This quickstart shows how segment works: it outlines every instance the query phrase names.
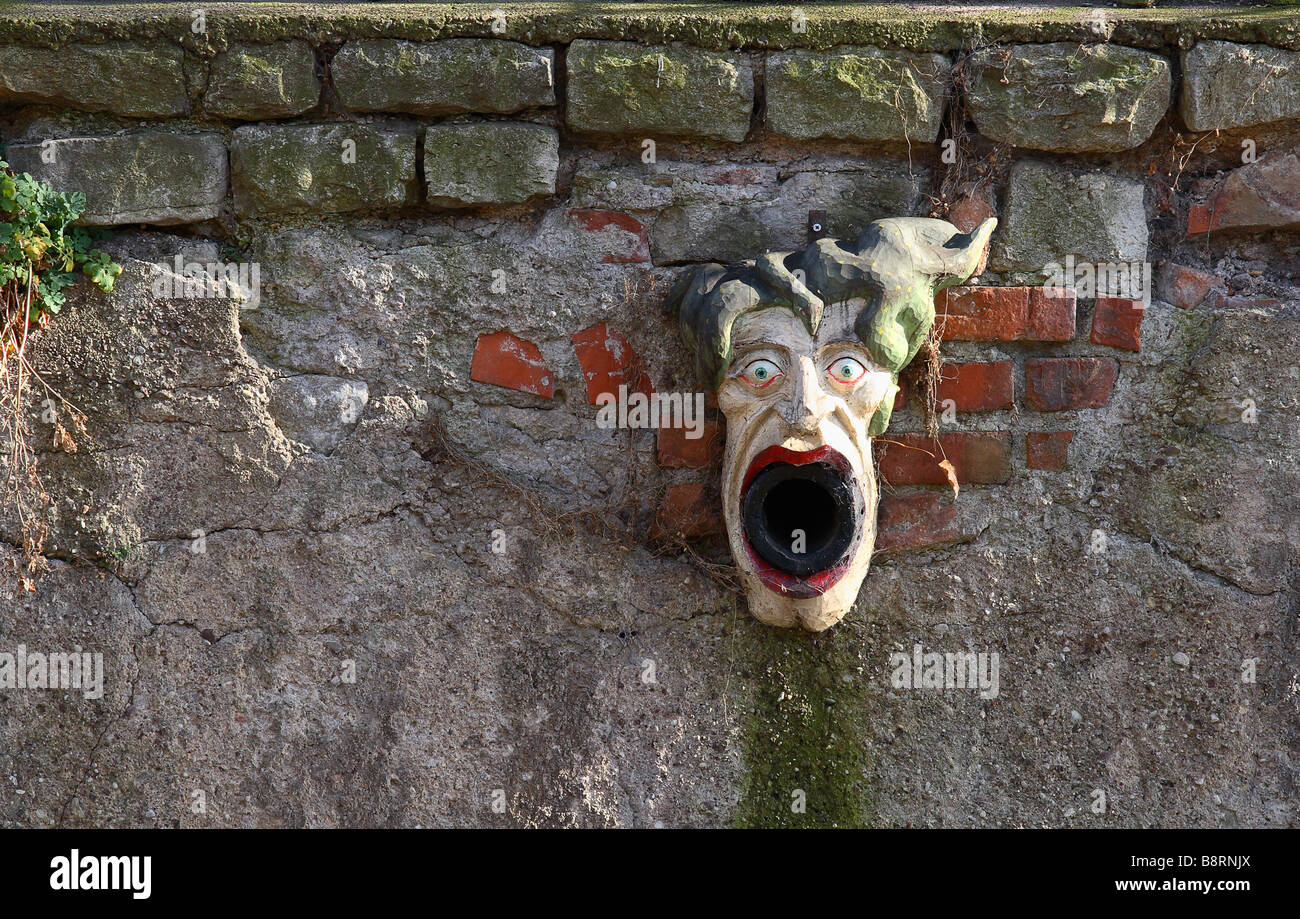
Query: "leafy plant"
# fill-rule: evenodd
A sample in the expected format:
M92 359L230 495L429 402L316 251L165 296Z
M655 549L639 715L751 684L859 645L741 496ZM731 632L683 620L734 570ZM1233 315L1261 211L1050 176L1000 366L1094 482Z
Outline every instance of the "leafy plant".
M85 416L52 388L33 365L27 351L31 336L45 327L64 305L67 290L83 275L104 292L110 292L123 269L93 245L104 235L74 225L85 209L84 194L64 194L24 173L17 175L0 159L0 439L7 441L4 505L17 513L26 575L34 574L43 564L42 552L47 529L43 511L50 503L38 471L31 424L27 416L27 399L32 379L40 383L47 394L46 420L53 424L53 449L75 452L76 444L68 430L58 421L53 405L62 404L68 411L74 430L85 435ZM23 589L35 590L30 577L22 576Z

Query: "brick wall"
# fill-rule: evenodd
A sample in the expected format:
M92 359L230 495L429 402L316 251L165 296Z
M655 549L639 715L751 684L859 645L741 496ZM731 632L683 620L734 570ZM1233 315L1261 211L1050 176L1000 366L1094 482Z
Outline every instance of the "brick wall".
M1293 782L1276 752L1291 736L1296 539L1297 293L1300 289L1300 32L1286 10L1189 17L1162 10L898 10L887 18L854 4L813 8L804 22L772 6L506 6L500 24L480 8L211 4L199 32L189 7L136 16L113 7L0 10L0 137L12 165L87 196L86 224L115 231L108 249L126 268L112 298L77 290L39 342L41 364L87 414L92 443L48 461L58 496L49 524L59 564L35 596L0 593L3 633L32 647L107 647L116 662L103 711L13 699L14 774L48 779L0 805L4 820L259 825L546 823L712 825L728 821L744 788L772 791L774 822L788 819L788 788L742 779L741 761L780 773L765 751L789 751L800 780L862 771L813 738L833 734L876 758L870 793L886 824L1294 824ZM726 425L710 403L703 437L596 429L601 394L699 390L662 296L690 265L802 247L814 221L847 238L877 217L940 215L963 227L999 218L985 272L937 301L942 343L938 442L929 440L917 393L905 391L876 453L882 480L877 559L854 612L825 636L797 641L758 629L708 562L726 565L716 484ZM889 649L1001 649L1008 676L1002 698L897 696L881 674ZM261 263L258 307L156 295L150 288L178 256ZM1044 287L1064 262L1151 266L1151 301L1081 283ZM721 702L729 693L761 714L752 745ZM223 804L204 819L190 812L191 774ZM338 683L339 660L359 661L362 689ZM1094 821L1089 793L1104 786L1115 809ZM1239 683L1244 658L1260 658L1260 685ZM482 804L498 786L509 794L508 815ZM853 796L809 789L810 809ZM267 757L264 738L284 736L286 756ZM659 683L641 681L645 658L659 662Z
M460 209L502 220L529 219L519 208L565 208L574 227L599 242L602 263L649 267L750 257L768 249L801 245L803 211L826 208L831 230L848 235L874 217L911 212L946 216L966 227L993 213L1002 217L989 272L979 286L949 290L937 303L944 341L964 344L944 372L938 395L948 428L936 444L906 430L914 415L903 414L877 448L883 478L895 488L945 484L939 460L952 459L962 485L998 484L1025 473L1068 470L1070 437L1089 411L1105 406L1123 373L1115 352L1140 352L1143 303L1126 297L1079 297L1014 282L1061 258L1152 260L1147 217L1152 206L1140 155L1105 163L1069 157L1151 150L1172 131L1236 131L1300 116L1299 50L1210 40L1180 52L1087 42L1026 43L942 53L865 45L772 52L591 39L536 44L497 38L311 40L286 38L189 46L174 40L79 42L57 49L0 45L0 103L14 113L6 153L13 167L86 194L89 225L199 225L206 234L229 235L243 220L335 215L401 218ZM1295 153L1276 149L1261 162L1240 166L1154 206L1185 213L1184 236L1300 226ZM548 397L555 391L538 347L504 329L485 329L467 363L475 381ZM590 399L623 381L652 385L629 344L602 327L573 334ZM959 104L979 134L962 151L1016 156L1013 169L981 170L947 201L942 151ZM921 545L952 511L937 492L885 498L887 514L913 535L881 539L890 548ZM1212 272L1161 260L1162 293L1181 307L1195 306L1229 286ZM716 460L721 435L702 446L661 431L657 457L667 467L707 468ZM790 144L882 151L780 176ZM671 485L663 507L670 513L696 484ZM1263 98L1242 91L1266 76L1278 86ZM1073 85L1042 86L1071 65ZM108 113L112 124L76 120L79 112ZM906 170L898 158L898 145L912 145Z

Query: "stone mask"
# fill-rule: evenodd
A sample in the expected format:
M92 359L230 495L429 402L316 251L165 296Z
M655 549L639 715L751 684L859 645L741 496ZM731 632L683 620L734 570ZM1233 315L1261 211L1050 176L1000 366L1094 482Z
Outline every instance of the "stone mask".
M765 624L821 631L838 622L854 604L874 551L877 490L871 443L888 425L900 373L924 342L934 321L934 296L941 289L965 281L981 267L996 220L990 218L966 235L946 221L924 218L897 218L874 221L853 244L822 238L796 253L769 253L736 266L702 265L683 277L668 295L667 307L677 311L684 340L694 352L701 380L715 391L728 425L722 489L727 536L753 615Z

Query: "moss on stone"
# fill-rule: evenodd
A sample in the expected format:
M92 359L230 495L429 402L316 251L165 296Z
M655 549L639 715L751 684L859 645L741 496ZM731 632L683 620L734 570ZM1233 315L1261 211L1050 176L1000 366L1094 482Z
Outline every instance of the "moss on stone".
M314 57L306 43L299 41L260 45L238 45L216 58L211 67L211 77L205 100L205 107L209 113L222 117L249 119L273 118L299 114L315 106L319 97L319 86L316 80Z
M564 43L580 37L662 42L681 41L705 48L826 48L846 44L869 44L925 50L956 50L996 42L1097 41L1088 24L1097 10L1084 8L929 10L908 4L821 3L779 6L662 2L653 4L619 3L530 3L509 5L504 34L492 33L492 4L397 4L228 3L208 12L208 33L195 36L190 30L192 6L179 4L15 4L0 10L0 40L58 45L69 41L151 36L221 50L228 41L271 41L294 36L322 42L363 37L390 37L423 40L462 36L507 38L534 44ZM1300 17L1294 8L1175 8L1103 10L1112 24L1111 42L1152 49L1185 46L1206 38L1264 43L1300 49ZM794 34L789 19L796 7L808 18L806 32Z
M464 39L427 44L387 39L363 39L346 42L333 58L331 68L332 81L345 107L355 111L400 112L429 115L457 114L468 112L510 113L530 107L554 104L553 52L507 41Z
M339 213L376 207L397 207L416 202L418 192L415 164L416 138L410 130L358 124L325 124L321 125L247 125L234 131L230 146L231 173L236 214L250 216L319 212ZM345 158L342 154L349 142L356 159Z
M436 206L460 207L484 203L521 203L537 195L554 193L558 163L559 138L555 130L545 126L522 123L491 122L485 123L435 125L426 130L424 150L424 168L428 189L428 201Z
M795 630L772 629L753 621L738 622L728 667L748 693L743 731L746 770L742 783L742 796L731 820L739 827L854 827L872 823L874 806L867 779L869 760L864 743L867 725L871 723L868 700L863 692L858 653L859 637L844 625L815 636ZM797 792L802 792L806 810L801 813L795 809Z
M114 41L80 44L56 50L18 45L0 45L0 103L27 101L66 105L90 111L106 111L132 117L177 116L189 112L182 51L169 43L147 41L135 42Z
M568 84L566 117L571 128L581 132L640 132L712 137L732 141L743 140L748 130L753 103L753 74L745 55L721 55L682 45L642 47L632 42L581 41L571 43L567 55Z
M772 55L768 64L768 121L774 132L797 138L827 137L873 141L935 141L941 124L948 60L939 56L870 48L844 48L830 54L812 51L797 51Z

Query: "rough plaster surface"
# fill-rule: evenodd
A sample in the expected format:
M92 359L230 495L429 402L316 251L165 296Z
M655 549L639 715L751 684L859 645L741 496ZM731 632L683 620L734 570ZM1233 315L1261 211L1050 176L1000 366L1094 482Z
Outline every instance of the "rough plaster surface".
M271 281L254 311L229 300L155 300L148 291L158 262L180 246L196 260L216 257L215 247L157 233L125 232L111 245L127 270L114 301L82 296L43 341L41 357L90 416L93 444L46 461L69 500L60 503L51 570L33 596L4 591L3 645L103 650L107 674L104 699L32 692L0 696L0 817L6 824L242 826L717 825L772 811L754 796L788 800L787 779L810 791L810 816L843 804L815 796L854 793L855 818L886 825L1295 825L1296 698L1286 688L1295 664L1300 317L1291 306L1206 315L1151 305L1141 355L1126 356L1111 404L1080 416L1069 475L1021 473L1007 486L963 489L958 506L968 540L948 548L876 560L854 612L826 637L776 635L750 618L735 596L676 553L655 554L634 534L567 526L561 513L646 499L656 480L650 435L596 429L567 336L600 319L622 326L661 380L689 379L668 321L612 280L620 268L579 257L591 242L557 212L529 225L468 222L287 229L262 237L253 256ZM999 698L890 690L887 655L920 643L928 650L998 650L1003 665ZM504 325L540 344L562 392L552 401L469 382L467 359L478 331ZM498 266L538 305L526 311L489 287ZM1258 425L1239 424L1235 404L1248 386L1261 406ZM761 763L766 733L771 746L794 752L784 764ZM1240 682L1245 657L1259 658L1259 683ZM1108 552L1088 554L1092 529L1108 531ZM1088 811L1096 787L1109 794L1106 817ZM491 553L492 530L505 530L506 553ZM339 679L345 660L356 661L356 683ZM491 810L493 790L504 789L506 813ZM206 814L191 812L196 789L206 793ZM455 453L437 447L437 418Z

